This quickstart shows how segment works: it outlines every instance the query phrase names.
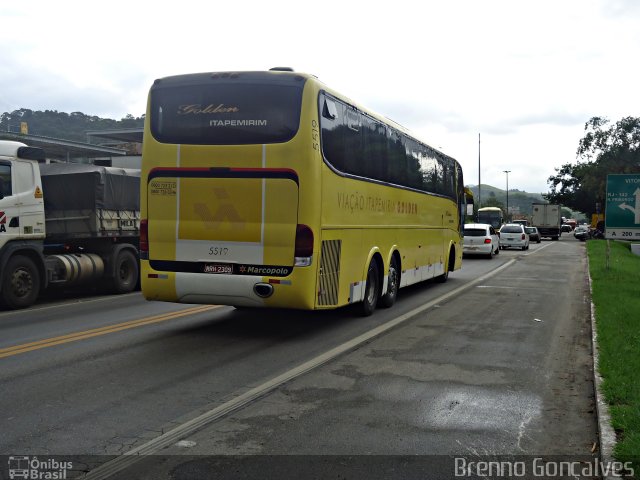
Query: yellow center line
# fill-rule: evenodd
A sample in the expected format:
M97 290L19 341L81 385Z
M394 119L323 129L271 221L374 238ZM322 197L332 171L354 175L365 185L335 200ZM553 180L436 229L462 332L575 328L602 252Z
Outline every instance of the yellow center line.
M41 349L103 335L137 327L165 321L185 316L199 313L215 309L220 307L219 305L209 306L211 305L194 307L176 312L168 313L107 326L45 339L37 341L13 346L0 349L0 358L3 358L35 350Z

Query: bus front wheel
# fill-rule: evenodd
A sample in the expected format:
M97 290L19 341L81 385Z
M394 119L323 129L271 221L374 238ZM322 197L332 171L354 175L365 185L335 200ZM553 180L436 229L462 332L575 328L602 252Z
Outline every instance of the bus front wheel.
M445 270L443 274L436 277L436 281L440 283L444 283L448 280L449 272L453 270L455 263L455 255L453 249L449 254L449 258L447 264L443 265Z
M365 294L361 311L363 316L370 316L373 312L375 310L380 293L381 288L379 270L376 260L372 259L368 267L365 290Z

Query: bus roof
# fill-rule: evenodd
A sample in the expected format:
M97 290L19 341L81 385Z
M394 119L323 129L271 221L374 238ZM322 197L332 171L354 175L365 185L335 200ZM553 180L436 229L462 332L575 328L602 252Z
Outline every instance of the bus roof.
M252 82L258 80L269 83L295 82L299 81L305 83L310 82L314 84L318 90L325 91L385 124L389 125L419 142L424 144L444 157L450 158L458 163L455 159L429 144L401 124L364 106L345 95L327 86L314 75L290 70L275 69L267 71L237 71L215 72L204 72L163 77L155 80L151 89L181 85L196 85L212 79L230 79L239 83Z

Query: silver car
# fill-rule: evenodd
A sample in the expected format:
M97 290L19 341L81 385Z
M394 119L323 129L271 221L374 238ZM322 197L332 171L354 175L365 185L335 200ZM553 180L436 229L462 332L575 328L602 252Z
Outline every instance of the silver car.
M527 234L529 234L530 243L531 242L535 241L537 243L541 243L541 237L537 227L531 227L525 226L525 230Z
M500 237L499 244L501 249L512 248L518 248L525 250L529 248L529 236L526 232L525 227L520 224L505 224L500 230Z
M463 228L463 255L483 255L490 259L495 255L499 253L499 237L493 226L489 224L466 224Z

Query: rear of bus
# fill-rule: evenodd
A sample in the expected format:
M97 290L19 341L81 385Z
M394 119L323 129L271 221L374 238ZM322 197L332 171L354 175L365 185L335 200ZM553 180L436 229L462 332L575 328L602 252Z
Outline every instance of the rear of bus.
M275 306L295 308L313 308L315 303L314 234L319 229L320 187L315 179L319 178L320 154L313 128L317 123L317 87L309 76L288 72L242 72L238 73L210 73L176 76L157 80L150 91L144 133L141 192L141 259L143 295L150 300L247 306Z

